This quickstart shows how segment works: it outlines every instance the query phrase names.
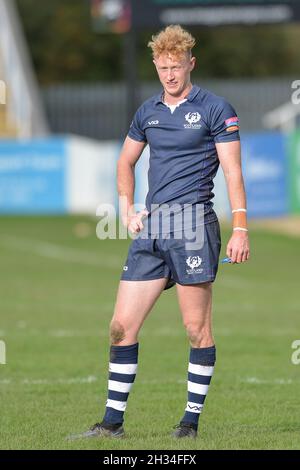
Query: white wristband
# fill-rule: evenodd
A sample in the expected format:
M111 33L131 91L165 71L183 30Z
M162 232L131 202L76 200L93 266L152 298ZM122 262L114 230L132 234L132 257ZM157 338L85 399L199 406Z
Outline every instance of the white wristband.
M247 212L247 209L243 208L238 208L240 209L236 209L232 210L232 213L241 212Z
M248 232L248 229L240 227L235 227L234 226L233 231L243 231Z

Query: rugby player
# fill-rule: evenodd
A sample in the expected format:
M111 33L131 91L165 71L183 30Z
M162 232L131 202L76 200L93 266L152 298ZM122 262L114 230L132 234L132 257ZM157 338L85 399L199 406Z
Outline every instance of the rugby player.
M197 437L198 424L213 372L216 359L216 349L212 331L212 285L217 273L221 243L219 222L213 208L212 197L213 181L220 163L225 176L232 213L233 230L227 245L226 253L232 264L246 262L249 258L249 246L246 216L246 199L241 166L239 120L233 107L224 99L192 83L191 76L196 60L192 53L195 41L191 34L178 25L170 25L153 37L148 44L152 51L154 65L163 88L162 92L143 103L137 111L124 143L118 163L118 191L123 201L121 208L122 221L129 231L137 236L131 243L120 281L110 331L111 344L110 349L108 396L104 418L80 436L87 437L111 436L116 438L124 436L123 420L128 397L136 375L138 362L138 335L146 317L163 291L175 285L183 321L190 343L187 402L184 411L172 434L175 439ZM165 231L158 224L153 232L150 222L161 207L171 207L175 204L177 213L187 207L192 209L192 215L187 224L196 232L202 233L202 241L197 249L188 245L185 233L180 237L175 237L177 224ZM137 213L134 208L135 165L147 144L150 148L149 189L144 210ZM201 216L193 212L197 205L201 208Z

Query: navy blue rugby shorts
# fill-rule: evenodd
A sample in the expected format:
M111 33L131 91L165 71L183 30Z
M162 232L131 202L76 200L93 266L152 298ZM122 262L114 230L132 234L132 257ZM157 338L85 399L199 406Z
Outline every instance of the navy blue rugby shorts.
M197 249L187 246L187 242L193 241L189 235L189 240L184 236L179 239L175 238L174 233L170 233L168 238L160 234L158 238L146 238L138 237L131 242L126 260L120 280L132 281L149 280L164 278L168 279L165 290L177 284L186 285L196 284L214 281L217 273L221 246L221 239L219 222L216 220L200 226L193 230L201 230L202 242Z

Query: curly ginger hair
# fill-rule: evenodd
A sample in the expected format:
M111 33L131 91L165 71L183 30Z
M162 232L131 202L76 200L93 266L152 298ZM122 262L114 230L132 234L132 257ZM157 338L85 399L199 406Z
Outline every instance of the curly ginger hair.
M193 36L189 32L185 30L179 25L168 25L165 29L161 31L157 34L152 36L152 41L149 41L148 45L152 50L153 59L159 57L161 54L166 53L169 55L177 57L181 56L187 53L191 54L191 51L194 46L196 42Z

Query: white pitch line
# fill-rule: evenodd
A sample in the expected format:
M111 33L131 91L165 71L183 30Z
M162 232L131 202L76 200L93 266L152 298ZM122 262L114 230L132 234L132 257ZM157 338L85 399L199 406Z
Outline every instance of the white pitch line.
M218 281L218 285L221 286L231 288L243 288L248 289L253 287L257 287L257 283L251 280L247 279L242 279L237 277L231 276L224 272L221 277L219 274Z
M23 333L27 336L39 336L43 337L46 335L56 339L94 337L105 338L109 336L109 328L108 327L103 329L79 330L59 329L55 330L33 329L27 329L5 330L7 331L0 330L0 338L12 336L15 334L19 335ZM147 336L160 337L170 337L174 338L179 337L185 338L186 334L184 328L172 329L166 327L152 330L143 330L139 333L141 337ZM270 329L272 330L260 331L255 330L247 331L246 337L261 337L270 338L276 336L289 336L295 334L295 330L291 329ZM224 337L235 336L240 336L240 331L228 328L221 328L216 327L214 330L215 335L219 337L224 336Z
M292 379L288 379L278 378L269 380L257 378L258 377L249 377L244 379L240 381L246 383L250 384L265 385L263 384L270 385L288 385L298 383L300 383L300 381L297 381Z
M57 384L60 385L79 384L83 384L97 382L98 378L94 376L90 376L82 378L80 377L61 379L63 378L51 380L47 379L30 379L26 378L19 381L14 381L11 379L4 379L0 380L0 385L9 385L13 383L18 383L24 385L53 385Z
M11 382L11 379L1 379L0 381L0 385L7 385L11 384L12 380Z
M114 255L106 254L106 258L101 257L101 253L93 253L75 249L65 246L39 240L19 238L13 235L1 235L0 239L0 243L6 247L48 258L66 262L77 263L99 267L104 267L110 269L120 269L122 264L122 260Z
M68 378L64 379L62 378L50 380L51 379L30 379L28 378L17 381L10 379L4 379L0 380L0 385L7 385L15 383L18 383L22 385L63 385L82 384L86 384L93 383L99 381L99 378L95 376L89 376L87 377L80 377ZM152 380L140 380L139 383L146 385L155 385L171 383L178 384L186 384L186 379L178 379L162 380L154 379ZM108 374L108 367L107 372ZM105 380L106 383L106 377Z
M92 383L97 382L98 378L94 376L90 376L82 378L80 377L61 379L63 378L51 380L47 379L30 379L26 378L19 381L14 381L11 379L4 379L0 380L0 385L9 385L13 383L18 383L24 385L53 385L58 384L58 385L81 384Z
M90 336L95 337L108 337L109 335L108 330L106 331L98 331L96 332L91 330L89 331L81 331L61 330L55 330L47 332L49 335L54 337L57 338L63 338L84 337Z
M23 385L64 385L83 384L87 384L94 383L100 380L100 378L92 375L85 377L62 378L56 379L30 379L28 378L20 380L4 379L0 380L0 385L8 385L17 383ZM262 379L255 377L250 377L246 378L241 378L237 381L240 383L245 383L259 385L289 385L300 384L300 380L287 379L279 378L268 380ZM137 380L137 382L143 385L150 385L177 384L186 384L186 378L178 379L172 378L174 379L165 379L161 380L157 379Z
M21 380L21 384L28 385L53 385L57 384L61 385L76 384L80 384L93 383L97 381L99 379L95 376L90 376L82 378L80 377L61 379L63 378L51 380L47 379L25 379Z

